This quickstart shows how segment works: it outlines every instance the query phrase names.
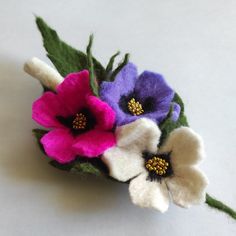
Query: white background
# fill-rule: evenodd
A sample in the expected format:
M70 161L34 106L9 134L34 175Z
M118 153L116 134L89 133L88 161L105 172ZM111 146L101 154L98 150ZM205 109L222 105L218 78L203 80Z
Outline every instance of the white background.
M48 62L41 41L41 37L36 28L33 14L40 15L57 30L61 37L75 47L85 48L90 33L95 33L94 55L103 63L107 63L109 57L118 49L132 54L131 60L136 63L140 71L147 69L162 73L173 87L180 93L186 104L186 110L191 126L202 135L205 141L208 157L202 166L211 181L207 191L236 209L236 144L236 0L142 0L125 1L121 0L54 1L0 0L0 7L0 155L0 236L85 235L167 235L196 236L221 235L236 236L236 222L225 215L210 209L205 205L187 210L172 205L165 215L149 209L141 209L131 204L128 193L127 185L91 178L85 179L62 172L49 166L32 137L31 129L38 126L31 120L31 103L41 95L41 88L38 82L22 71L23 62L32 56L36 56Z

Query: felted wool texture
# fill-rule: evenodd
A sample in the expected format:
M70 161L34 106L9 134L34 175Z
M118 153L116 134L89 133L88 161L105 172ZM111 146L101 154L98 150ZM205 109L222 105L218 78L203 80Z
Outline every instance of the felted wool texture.
M116 141L114 134L112 132L99 130L98 129L94 129L94 130L89 131L76 137L76 140L72 147L78 155L83 156L90 158L98 157L100 155L104 153L104 151L115 145Z
M136 121L127 125L119 127L120 130L117 136L117 146L110 149L105 152L102 159L108 166L111 176L121 181L126 181L133 178L130 183L130 187L129 189L132 202L142 207L149 207L157 209L163 212L168 209L169 195L165 192L169 191L174 202L180 206L185 207L189 207L195 204L199 204L203 202L205 198L205 190L208 183L207 177L195 166L199 160L203 159L204 153L204 148L200 136L189 128L183 127L177 129L172 132L163 147L158 152L157 147L153 155L164 152L160 152L163 151L170 153L170 159L173 172L173 176L162 178L161 181L153 181L147 177L149 173L144 166L144 160L142 156L142 148L149 145L143 143L146 141L151 142L148 138L141 141L142 145L136 145L137 138L133 123L138 122ZM131 138L129 144L129 148L120 147L119 144L123 137L123 132L128 134ZM156 132L160 135L159 129L151 132ZM146 119L144 123L153 121ZM156 202L157 196L158 194L158 199L162 199L160 201ZM146 125L147 133L149 132L148 125ZM172 152L173 154L173 163L172 160ZM126 143L125 141L120 144Z
M60 128L52 130L43 136L40 141L43 146L46 153L48 157L53 157L60 163L67 163L75 159L76 153L71 147L72 145L75 141L73 137L68 129L58 129Z
M131 181L129 187L130 196L132 201L135 205L139 205L140 207L153 208L163 213L168 210L169 204L169 194L166 185L163 183L147 181L147 175L148 174L144 173L137 177L132 180Z
M52 92L47 92L43 94L40 98L33 103L32 109L33 113L32 112L32 117L36 122L45 127L50 128L61 127L56 117L59 116L65 117L69 116L74 115L83 108L86 103L86 99L87 95L92 95L89 85L89 75L88 71L84 70L84 71L77 73L72 73L68 75L62 83L57 86L56 90L56 94Z
M48 92L44 93L40 98L33 103L33 112L32 116L35 121L48 128L54 128L41 138L41 142L47 155L61 163L66 163L72 161L78 156L83 156L89 158L98 157L107 149L115 145L116 141L114 133L112 130L115 120L115 114L108 104L93 96L89 84L89 73L85 69L84 71L69 74L62 83L57 86L56 91L58 93ZM83 112L87 108L93 115L96 122L95 126L91 126L89 130L85 129L83 132L75 133L72 126L73 117L79 112ZM91 119L87 119L88 122Z
M125 182L134 177L145 171L144 168L144 161L140 156L140 152L137 150L131 150L132 146L130 150L123 148L116 147L112 147L106 151L105 152L102 157L102 161L105 163L109 170L109 175L116 179L120 181Z
M108 103L116 112L116 122L118 126L123 125L134 121L140 118L148 118L154 120L158 125L166 117L168 113L170 108L171 102L174 96L174 91L171 89L162 76L162 75L148 71L144 71L140 76L138 76L137 69L135 65L131 63L127 63L118 74L113 82L102 82L100 89L100 95L101 99ZM132 97L142 104L143 108L148 102L148 111L144 109L144 113L138 116L134 115L127 111L125 104L120 104L121 99L126 98Z
M136 151L142 152L146 150L150 152L155 152L157 148L157 144L158 144L161 133L157 125L153 121L146 118L141 118L129 124L121 126L116 129L117 145L117 146L126 148L131 150L136 149L138 150Z
M175 122L178 120L180 115L181 109L180 105L177 103L173 102L172 104L173 110L171 116L172 120Z
M91 89L90 90L89 77L89 71L87 70L83 70L83 71L72 73L67 75L62 83L58 85L56 89L57 95L62 105L64 110L67 111L67 115L75 115L79 111L85 107L86 101L87 96L92 95L93 95Z
M182 207L187 208L191 207L192 205L196 205L201 204L205 202L206 194L205 190L207 185L208 185L208 180L204 173L198 168L196 167L186 166L184 167L179 167L174 169L175 176L172 178L167 178L165 182L171 194L173 202L178 205Z
M43 39L43 44L47 52L47 55L57 69L60 74L64 77L73 72L81 71L88 68L88 59L87 55L83 52L72 47L66 43L57 35L56 31L46 24L46 23L41 17L36 17L36 23L41 34ZM105 70L99 61L93 57L93 61L94 69L96 74L96 78L99 82L106 77Z
M236 211L231 208L230 207L226 205L222 202L214 198L208 194L206 194L206 204L207 204L211 207L219 210L224 212L230 216L234 219L236 219Z
M102 101L98 98L94 96L87 96L86 99L86 103L89 108L94 116L97 117L96 127L97 129L106 130L111 130L113 127L115 119L115 113L109 105L108 107L108 104Z
M124 182L137 175L144 171L144 159L139 157L142 156L142 152L147 150L151 152L155 152L157 147L158 142L160 135L160 131L156 124L152 121L145 118L142 118L131 123L117 128L116 133L117 146L109 149L103 154L102 159L104 163L108 166L110 172L110 176Z
M188 165L193 165L197 164L204 159L206 155L203 141L200 135L190 128L186 127L180 127L182 128L178 128L171 132L168 138L161 148L160 147L160 152L170 152L171 150L171 163L177 167L177 166Z
M63 81L63 77L54 69L48 65L46 63L35 57L33 57L33 58L27 61L24 66L24 70L33 77L39 80L43 85L51 90L55 91L56 88L58 84L59 84Z

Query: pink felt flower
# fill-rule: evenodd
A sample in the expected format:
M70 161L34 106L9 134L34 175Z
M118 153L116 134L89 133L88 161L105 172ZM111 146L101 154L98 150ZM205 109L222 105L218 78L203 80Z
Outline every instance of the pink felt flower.
M112 130L115 120L115 114L111 107L97 97L93 96L89 84L89 72L85 69L84 71L69 74L62 83L57 86L56 93L52 92L46 92L37 100L33 104L32 111L33 109L32 118L39 124L47 128L52 128L52 130L42 137L40 141L45 149L46 154L61 163L65 163L74 160L77 155L90 158L99 156L107 149L115 145L115 136Z

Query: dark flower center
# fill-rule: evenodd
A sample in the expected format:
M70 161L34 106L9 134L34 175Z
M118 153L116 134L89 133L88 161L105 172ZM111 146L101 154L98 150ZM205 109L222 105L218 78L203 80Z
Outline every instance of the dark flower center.
M149 178L153 181L154 180L161 181L161 179L173 175L173 170L171 164L170 157L170 153L162 153L154 155L149 153L143 153L143 156L145 160L145 167L147 170L149 174Z
M126 96L122 96L120 99L119 104L120 108L126 113L137 116L155 111L155 102L154 98L150 97L148 97L144 99L141 100L143 100L141 103L140 98L139 100L134 92Z
M82 113L77 113L75 118L72 123L72 125L73 129L78 130L84 130L86 128L87 124L87 120L86 116Z
M83 109L77 113L73 116L66 117L58 116L57 117L57 118L61 124L62 123L65 126L70 129L72 134L74 135L78 135L90 130L93 129L96 124L96 120L89 110L87 109Z

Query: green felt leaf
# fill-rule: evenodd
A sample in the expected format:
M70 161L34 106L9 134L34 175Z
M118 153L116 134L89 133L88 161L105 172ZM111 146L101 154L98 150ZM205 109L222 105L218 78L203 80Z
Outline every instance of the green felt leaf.
M94 69L97 81L99 84L106 79L107 75L105 70L104 68L99 61L97 61L93 56L93 59Z
M91 163L89 162L84 162L82 163L78 163L72 167L70 171L74 173L83 174L89 174L97 176L101 176L103 175L101 171Z
M94 65L93 61L92 54L91 50L93 42L93 35L90 35L88 47L87 45L87 54L88 66L90 74L90 86L92 90L94 95L98 96L98 84L96 80Z
M108 170L106 166L101 160L100 158L84 159L86 158L81 157L77 157L75 160L70 162L71 163L62 164L58 162L55 160L50 161L49 164L58 169L61 170L69 172L76 173L82 175L91 174L89 175L101 176L105 177L108 176Z
M64 77L68 74L72 72L82 71L80 70L88 69L88 63L87 56L85 53L70 46L59 38L56 31L47 25L45 21L40 17L36 17L36 23L41 33L43 40L44 46L48 54L47 55L57 69L60 74ZM106 76L104 67L94 57L93 59L95 73L99 81Z
M122 61L118 66L111 74L112 75L110 75L108 80L110 81L114 81L114 80L116 76L121 70L129 61L129 56L131 56L127 53L126 53Z
M40 144L40 139L47 133L49 132L47 130L39 129L33 129L32 131L34 135L41 150L44 152L44 149L41 143Z
M40 31L43 38L44 47L48 53L48 56L59 72L62 76L65 76L71 72L73 72L87 68L87 58L85 54L84 53L73 48L61 40L58 36L55 30L49 27L43 19L39 17L36 17L36 23Z
M110 74L111 73L113 69L113 65L116 57L121 53L119 51L113 55L110 59L107 65L106 70L106 74Z
M159 126L162 133L160 140L159 146L161 146L168 136L173 130L182 126L189 126L188 123L187 119L184 113L184 104L180 96L176 93L172 101L179 104L181 108L181 113L180 111L179 119L175 122L173 121L171 117L172 117L173 107L171 106L169 113L167 116L167 117Z

